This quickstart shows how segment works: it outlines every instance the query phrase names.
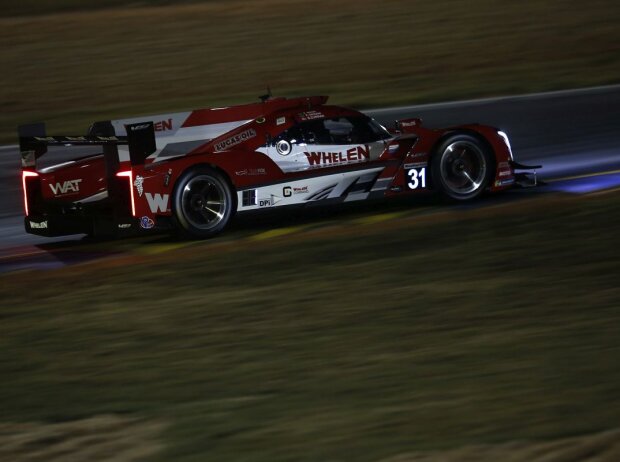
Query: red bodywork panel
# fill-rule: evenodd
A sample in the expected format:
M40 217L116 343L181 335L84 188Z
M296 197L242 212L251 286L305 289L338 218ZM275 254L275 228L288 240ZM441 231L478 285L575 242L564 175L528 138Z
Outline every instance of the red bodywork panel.
M103 156L93 156L61 167L40 171L43 200L54 200L66 202L73 202L76 200L87 198L106 191L108 186L105 175L105 164Z

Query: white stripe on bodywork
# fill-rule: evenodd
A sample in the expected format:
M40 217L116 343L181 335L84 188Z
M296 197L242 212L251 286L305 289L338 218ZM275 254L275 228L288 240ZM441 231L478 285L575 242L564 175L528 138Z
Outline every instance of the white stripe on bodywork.
M179 129L174 136L158 137L156 132L156 144L157 150L148 157L153 160L153 162L157 162L175 157L180 157L185 155L189 152L212 139L218 137L243 125L252 120L243 120L241 121L231 122L198 126Z
M378 191L385 190L393 180L392 176L391 178L384 178L377 180L371 191Z
M280 154L275 146L262 146L256 150L266 155L277 164L280 169L285 172L289 172L319 169L333 166L344 165L362 164L379 158L385 150L386 142L382 141L375 141L377 142L345 144L317 144L295 143L291 142L291 149L289 153L285 155ZM311 165L309 155L314 154L321 154L345 154L351 150L356 150L364 147L368 148L370 152L368 158L361 157L343 162L325 162L322 160L315 164Z
M323 198L333 198L340 197L352 183L363 178L367 182L370 175L378 175L385 167L378 167L370 169L353 171L310 178L271 185L255 188L257 204L251 205L243 205L243 191L237 191L238 211L244 211L277 206L301 204L312 201L312 196L325 189L335 185L334 189L328 193L327 197L319 196ZM307 186L308 188L307 192L295 194L285 197L285 188L297 188L302 189ZM362 200L362 194L353 194ZM334 194L337 190L341 194ZM264 205L260 206L262 200Z
M175 136L192 112L181 112L179 113L153 115L146 115L144 116L125 119L112 120L111 123L115 130L115 134L119 136L125 136L126 134L125 125L145 122L152 122L157 125L159 123L163 121L172 121L172 130L166 130L156 131L156 138L167 137L171 137Z
M354 176L347 178L343 178L336 186L326 198L336 198L341 196L353 183L359 179L359 176Z
M75 161L68 161L62 163L50 166L39 170L40 173L49 173L59 169L66 166L76 163Z
M246 119L237 121L202 125L189 127L182 127L182 125L192 113L188 112L171 114L139 117L111 121L117 135L122 136L126 135L125 125L142 122L158 122L172 120L172 130L155 131L156 151L148 157L155 162L183 156L202 144L248 123L254 119ZM119 148L119 158L120 162L129 161L129 153L127 148Z

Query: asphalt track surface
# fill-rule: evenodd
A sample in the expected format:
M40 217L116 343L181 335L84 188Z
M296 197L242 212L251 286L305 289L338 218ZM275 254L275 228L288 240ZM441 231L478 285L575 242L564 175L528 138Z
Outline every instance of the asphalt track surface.
M522 163L543 165L538 177L550 182L551 187L497 195L488 200L492 202L518 199L524 195L556 190L575 193L581 193L620 186L620 85L569 91L382 109L364 111L389 127L397 118L421 117L428 127L441 127L474 122L495 126L508 133L516 160ZM57 238L45 238L26 234L23 225L19 154L16 146L0 147L0 272L14 269L54 267L99 257L96 252L82 253L73 258L72 253L60 263L52 256L56 251L79 246L83 236L72 236ZM315 221L345 219L350 214L366 214L371 221L373 214L384 212L399 214L412 203L408 200L378 205L352 204L343 210L316 211L312 210L293 213L265 212L240 217L225 234L225 239L234 239L238 236L278 234L277 228L294 226L298 221L307 224ZM36 249L36 263L6 264L16 256L30 253L27 249ZM54 155L51 151L46 158L65 157L65 151ZM115 253L108 248L105 254ZM424 205L424 199L416 201Z

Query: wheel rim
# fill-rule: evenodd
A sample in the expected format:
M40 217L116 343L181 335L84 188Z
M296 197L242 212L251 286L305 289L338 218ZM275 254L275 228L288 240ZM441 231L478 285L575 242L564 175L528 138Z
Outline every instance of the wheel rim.
M207 175L199 175L190 179L183 189L181 200L182 211L189 223L195 227L205 231L214 228L224 219L227 208L227 200L224 188L219 182Z
M440 165L440 172L443 183L446 187L453 195L462 196L471 194L476 192L484 186L485 180L487 173L487 164L485 156L480 147L473 143L468 141L455 141L449 145L442 154Z

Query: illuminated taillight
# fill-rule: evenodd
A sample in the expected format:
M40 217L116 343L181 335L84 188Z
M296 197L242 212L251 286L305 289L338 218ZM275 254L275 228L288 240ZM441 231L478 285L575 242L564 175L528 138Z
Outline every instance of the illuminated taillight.
M28 197L27 187L26 183L28 178L37 177L40 175L36 172L24 170L22 173L23 199L24 197L24 207L26 216L30 215L29 214L29 210Z
M133 188L133 172L130 170L126 171L123 171L116 174L117 177L124 177L128 178L129 184L130 196L131 204L132 216L136 216Z

